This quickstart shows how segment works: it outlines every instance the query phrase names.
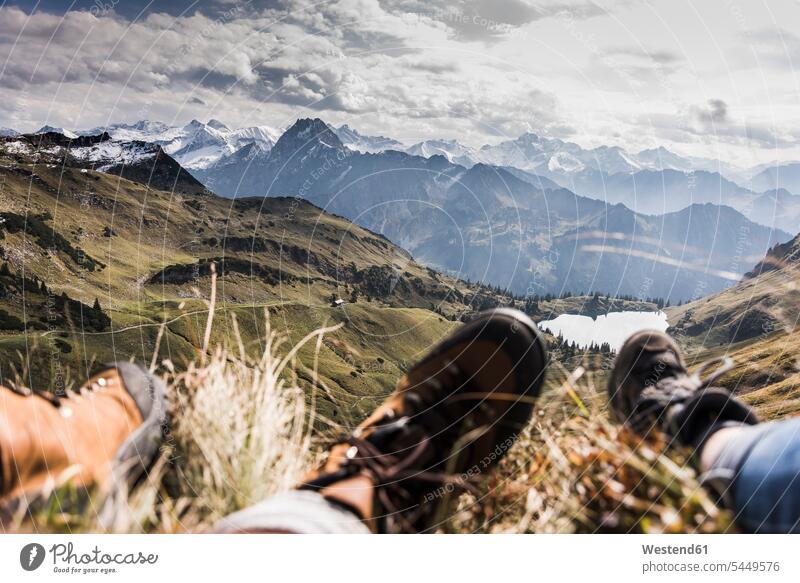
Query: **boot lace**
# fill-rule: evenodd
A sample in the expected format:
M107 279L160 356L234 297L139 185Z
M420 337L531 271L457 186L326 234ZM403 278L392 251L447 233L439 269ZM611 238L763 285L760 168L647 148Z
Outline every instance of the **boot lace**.
M379 521L382 532L415 532L424 518L432 513L436 505L429 503L454 490L478 494L478 489L470 479L440 471L426 470L420 467L436 467L440 460L445 460L448 452L430 435L438 428L448 427L449 423L437 405L449 396L443 392L448 388L461 387L462 375L456 364L448 363L439 373L420 382L403 396L406 414L396 419L391 414L374 428L367 437L361 437L361 431L357 430L345 441L350 446L342 472L336 476L322 476L316 487L362 472L368 475L375 485L376 498L383 513ZM435 395L434 404L422 399L420 395L426 389ZM437 492L442 491L430 499L420 500L420 492ZM392 443L407 443L412 445L394 450Z
M666 377L651 385L644 388L639 397L630 418L630 423L635 430L642 431L652 424L653 417L658 418L665 411L674 405L682 403L698 391L709 387L733 368L733 360L725 355L704 361L694 373ZM714 365L718 366L713 372L706 374Z
M348 462L355 472L363 471L374 481L377 500L384 514L383 519L386 524L382 530L390 532L411 532L417 530L421 519L433 510L428 500L419 500L419 491L439 487L444 494L456 490L478 494L476 486L464 477L431 470L421 470L415 467L418 463L430 459L434 446L429 436L425 435L423 431L412 429L410 435L415 434L419 436L419 442L409 451L396 454L384 452L370 441L351 437L348 441L352 446L347 453L349 458ZM430 499L440 498L441 494ZM401 418L401 422L408 418Z
M14 383L8 383L10 384L6 387L14 393L24 397L37 397L44 400L56 408L61 408L65 401L74 398L75 394L69 390L63 395L59 395L47 390L30 388ZM79 393L81 395L94 392L100 390L105 387L107 380L101 377L95 381L80 388Z

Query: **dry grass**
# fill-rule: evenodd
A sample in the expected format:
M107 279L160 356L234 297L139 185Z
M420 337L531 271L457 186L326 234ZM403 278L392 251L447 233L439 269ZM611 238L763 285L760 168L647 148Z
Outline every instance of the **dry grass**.
M518 442L489 479L487 494L478 501L467 495L462 496L446 530L457 532L557 533L590 533L597 532L644 533L727 532L732 528L729 514L720 510L699 483L686 451L666 450L664 442L643 440L608 419L604 396L593 384L591 375L582 375L579 369L567 375L562 386L543 397L539 414L520 436Z
M321 347L323 335L334 329L314 330L293 347L269 328L269 318L261 356L249 359L241 342L231 350L220 347L180 373L169 374L173 403L173 430L164 453L145 481L130 492L117 496L109 515L68 488L59 490L38 512L32 529L50 531L180 532L206 530L219 518L293 486L312 461L319 423L314 423L314 398L309 402L293 371L302 364L295 361L301 347L312 340ZM539 399L536 415L497 470L487 477L485 493L479 500L465 494L456 501L442 530L450 532L522 532L545 533L604 532L723 532L731 530L730 515L719 510L699 483L686 451L665 450L663 442L642 440L608 420L601 374L579 368L570 372L562 368L550 374L560 376Z
M263 351L257 359L249 358L240 342L234 353L220 346L208 357L190 365L185 372L169 374L167 378L171 389L172 427L159 459L142 482L129 492L78 492L68 485L57 489L44 501L40 501L29 508L34 520L24 521L26 512L19 512L17 521L8 530L52 532L181 532L207 529L220 517L295 486L312 459L313 398L310 407L306 405L306 391L300 387L294 372L297 353L306 344L314 340L319 347L323 335L338 327L318 329L293 346L288 346L286 339L272 330L267 316Z
M312 339L319 339L331 329L322 329L311 333L295 346L282 351L286 341L270 330L268 318L265 347L259 361L249 361L243 349L235 357L221 347L217 349L206 365L192 366L171 380L176 399L174 443L181 458L179 464L182 481L192 491L197 511L205 517L215 519L294 486L309 463L312 438L304 390L299 387L292 373L292 362L300 348Z

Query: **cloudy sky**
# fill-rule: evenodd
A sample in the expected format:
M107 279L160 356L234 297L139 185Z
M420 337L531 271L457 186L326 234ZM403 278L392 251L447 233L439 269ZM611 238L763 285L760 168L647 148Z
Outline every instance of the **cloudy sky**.
M620 145L633 150L663 145L680 153L716 157L746 165L777 159L800 158L800 81L794 67L800 65L800 35L792 30L800 19L800 2L793 0L648 0L341 0L337 1L291 0L0 0L0 125L30 132L45 123L79 129L145 118L177 123L215 118L233 126L261 124L283 127L298 117L317 116L335 124L347 123L363 132L387 135L409 142L430 137L455 138L473 146L500 141L527 131L575 141L585 146Z

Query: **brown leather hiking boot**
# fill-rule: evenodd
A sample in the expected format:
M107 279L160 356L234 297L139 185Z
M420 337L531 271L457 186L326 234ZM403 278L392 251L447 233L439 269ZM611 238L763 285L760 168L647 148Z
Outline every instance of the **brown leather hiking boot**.
M689 374L679 348L669 336L659 331L647 330L632 335L624 344L617 356L608 386L611 408L618 421L627 425L637 433L644 435L657 428L678 443L699 447L706 436L719 427L729 423L754 424L759 421L752 409L732 396L726 389L709 386L731 368L733 362L728 358L718 358L703 362L695 373ZM718 362L720 367L708 377L703 378L705 371Z
M545 345L534 322L521 312L506 308L482 313L441 343L403 377L390 397L343 442L333 446L323 467L308 476L300 489L312 489L360 514L375 532L412 532L435 528L433 520L442 500L455 488L474 489L473 483L504 455L528 421L543 380L547 362ZM355 483L365 477L369 479L374 491L372 512L362 512L335 495L337 486Z
M139 477L157 453L167 413L166 394L164 384L141 367L128 363L118 363L92 377L75 395L58 397L50 393L0 386L0 507L25 498L29 500L67 482L83 487L94 485L107 486L123 481L129 484Z

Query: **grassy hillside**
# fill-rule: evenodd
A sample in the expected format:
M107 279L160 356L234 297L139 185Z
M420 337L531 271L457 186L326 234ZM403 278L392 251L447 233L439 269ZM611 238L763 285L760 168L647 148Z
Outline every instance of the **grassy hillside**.
M693 361L698 362L710 357L726 355L732 358L735 366L731 372L720 380L719 384L736 392L747 402L753 405L763 419L773 419L800 414L800 331L796 328L790 332L780 331L734 344L699 349L689 353Z
M265 308L274 327L292 341L320 326L342 324L342 328L325 340L317 355L319 379L327 388L319 405L323 414L349 422L361 417L389 391L403 370L463 319L478 310L499 305L525 305L498 290L448 277L417 264L409 254L386 239L296 198L222 199L204 191L193 194L164 191L49 154L28 155L0 148L0 374L7 379L21 373L28 384L59 389L53 379L65 378L67 384L85 377L98 362L134 359L148 363L168 360L179 369L197 358L202 346L214 270L216 275L215 322L211 343L231 344L235 319L247 350L256 353L263 348ZM301 354L302 363L313 361L309 346ZM141 169L125 175L149 175ZM312 373L298 369L308 382Z
M726 355L733 358L736 366L733 371L721 380L722 384L744 396L745 400L752 402L765 418L775 418L800 412L800 290L800 236L787 244L776 246L764 260L741 282L725 291L682 306L666 309L671 326L670 330L689 351L691 361L698 362L711 357Z
M794 239L784 244L775 246L762 261L737 284L720 293L708 296L686 304L667 309L670 322L676 333L685 337L688 342L701 342L707 345L731 343L758 337L775 332L791 332L797 323L800 310L800 234Z

